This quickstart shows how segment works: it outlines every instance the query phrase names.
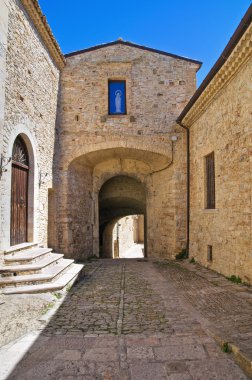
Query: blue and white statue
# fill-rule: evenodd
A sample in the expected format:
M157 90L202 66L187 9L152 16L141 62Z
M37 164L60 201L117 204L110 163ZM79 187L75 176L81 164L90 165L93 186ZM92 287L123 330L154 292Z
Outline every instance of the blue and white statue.
M116 113L122 113L122 108L121 110L122 104L122 94L121 90L117 90L115 93L115 105Z

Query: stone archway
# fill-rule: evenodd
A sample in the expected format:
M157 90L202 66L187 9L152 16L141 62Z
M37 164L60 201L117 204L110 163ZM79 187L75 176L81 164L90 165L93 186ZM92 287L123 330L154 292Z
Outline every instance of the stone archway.
M146 200L146 187L138 180L129 176L123 175L118 175L111 178L104 183L99 192L99 235L100 255L102 256L103 251L101 248L104 238L104 232L106 231L108 236L112 234L112 231L115 224L120 218L131 215L142 214L145 220L147 219ZM146 228L145 230L145 256L147 256L147 246L148 238ZM112 256L110 247L107 248L105 253L105 257ZM107 242L108 246L111 243Z
M107 149L95 150L94 144L89 147L85 146L85 153L73 159L67 166L65 161L60 168L55 190L56 198L55 210L57 210L57 219L55 225L56 242L54 248L65 254L67 257L81 260L92 255L99 256L100 236L100 231L110 220L126 215L145 214L145 230L148 242L144 242L150 257L173 257L184 243L184 227L178 221L178 216L184 212L184 204L179 200L180 188L176 195L175 188L179 177L174 171L174 165L168 148L167 155L150 148L143 151L143 146L134 146L119 146ZM105 183L111 181L120 176L129 178L136 183L140 183L145 190L145 205L139 209L139 203L136 197L129 197L128 202L113 208L113 212L105 223L101 223L99 213L99 196ZM107 215L102 205L103 216ZM101 147L97 143L97 148Z
M146 251L144 243L146 230L144 227L144 222L145 218L143 214L137 215L128 215L121 218L117 218L105 224L102 229L102 231L100 227L100 257L105 258L141 258L146 255Z

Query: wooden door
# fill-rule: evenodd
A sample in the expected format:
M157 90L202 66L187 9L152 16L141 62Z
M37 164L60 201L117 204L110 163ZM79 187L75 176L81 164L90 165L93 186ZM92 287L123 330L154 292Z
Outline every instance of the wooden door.
M11 245L15 245L23 243L27 241L27 237L28 197L28 179L29 175L28 156L27 152L26 147L22 139L19 136L14 143L12 158L12 174L11 197Z

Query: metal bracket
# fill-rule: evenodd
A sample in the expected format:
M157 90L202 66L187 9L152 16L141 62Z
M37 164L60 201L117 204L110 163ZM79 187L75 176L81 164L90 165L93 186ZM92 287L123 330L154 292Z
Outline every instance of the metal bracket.
M6 172L7 172L7 168L5 168L12 159L12 157L7 158L3 156L5 155L1 154L0 163L0 180L1 178L3 173Z
M45 180L48 175L48 173L42 174L41 170L39 173L39 187L40 189L41 185L45 183Z

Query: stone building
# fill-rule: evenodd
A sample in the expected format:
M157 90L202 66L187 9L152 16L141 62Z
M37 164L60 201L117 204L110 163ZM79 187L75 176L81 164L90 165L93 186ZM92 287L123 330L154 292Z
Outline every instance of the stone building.
M181 124L189 129L190 139L190 255L202 264L211 268L227 276L235 275L241 277L244 282L252 283L252 116L251 108L252 92L252 5L247 12L218 60L181 114L178 120Z
M40 257L39 248L35 252L27 249L37 243L61 253L53 257L49 251L42 251L50 256L49 265L64 254L70 264L72 259L82 260L91 255L102 255L100 248L107 238L112 242L114 225L121 218L132 215L140 215L144 221L144 239L145 255L151 257L172 258L183 249L190 248L190 254L203 264L227 275L235 274L251 282L251 134L249 102L251 98L251 7L247 12L245 22L239 26L231 45L224 51L227 58L214 69L196 92L196 73L202 64L198 61L121 40L63 55L39 7L37 0L0 0L0 151L1 155L0 190L0 259L4 267L11 262L19 263L16 257ZM113 257L112 249L108 248L104 256ZM14 265L11 274L19 272ZM15 256L7 259L8 252ZM16 253L23 248L26 253ZM209 200L211 209L206 204Z
M1 174L0 188L1 194L1 229L0 250L4 250L23 241L37 241L47 245L48 194L48 190L52 185L52 168L54 148L55 122L57 105L59 78L59 74L64 65L64 58L56 42L53 38L50 30L36 2L30 1L17 1L1 0L0 25L1 46L0 77L1 92L0 109L0 142L1 164L4 168ZM21 196L23 205L16 206L16 212L11 205L11 183L14 183L15 179L11 180L12 175L20 176L19 180L24 182ZM23 167L14 173L13 166L18 167L12 162L8 162L12 156L15 143L16 141L16 150L23 150L22 143L26 152L22 152L29 157L29 169ZM21 159L19 151L18 158L16 153L17 162ZM13 218L11 218L11 207L13 211Z
M65 64L65 60L36 1L28 0L0 0L0 148L1 160L0 183L0 287L5 287L4 293L36 292L61 289L76 277L83 267L65 259L62 254L54 253L47 247L48 237L48 189L52 187L53 163L53 158L55 146L55 122L56 118L60 71Z
M171 257L185 247L186 241L186 190L186 156L180 153L185 151L186 133L175 122L177 117L195 90L195 74L200 66L200 62L119 40L117 41L66 55L66 64L61 73L58 116L56 130L57 137L54 166L54 182L51 203L54 207L50 221L50 230L52 237L48 244L67 256L80 259L92 254L99 255L99 237L107 224L119 217L137 214L145 214L145 247L147 256ZM108 95L110 81L125 81L126 91L126 110L124 114L110 114L109 109Z

